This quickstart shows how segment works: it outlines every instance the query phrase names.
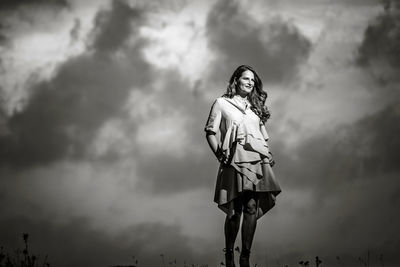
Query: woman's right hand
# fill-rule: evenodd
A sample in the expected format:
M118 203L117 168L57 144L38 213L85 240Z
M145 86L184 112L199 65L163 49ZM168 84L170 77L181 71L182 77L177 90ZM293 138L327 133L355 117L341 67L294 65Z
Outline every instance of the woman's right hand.
M218 148L215 154L217 158L217 159L220 163L225 165L229 164L229 158L227 158L225 154L224 154L220 148Z

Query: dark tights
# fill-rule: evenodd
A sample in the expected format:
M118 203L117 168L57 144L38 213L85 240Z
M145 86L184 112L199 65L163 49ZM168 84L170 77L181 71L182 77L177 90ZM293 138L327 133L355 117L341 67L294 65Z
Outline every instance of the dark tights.
M241 230L242 238L242 251L245 250L250 251L254 236L257 222L257 216L256 218L257 208L257 201L256 194L251 191L245 191L242 196L234 200L234 204L235 214L230 219L227 215L225 222L225 227L224 225L226 248L231 250L234 246L235 241L239 230L241 214L243 213L243 221Z

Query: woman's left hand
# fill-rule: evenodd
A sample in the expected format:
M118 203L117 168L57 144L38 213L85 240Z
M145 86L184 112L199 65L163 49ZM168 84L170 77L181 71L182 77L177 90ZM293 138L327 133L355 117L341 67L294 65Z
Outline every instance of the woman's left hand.
M272 168L275 164L275 161L274 161L272 152L267 152L271 155L267 158L269 158L269 163Z

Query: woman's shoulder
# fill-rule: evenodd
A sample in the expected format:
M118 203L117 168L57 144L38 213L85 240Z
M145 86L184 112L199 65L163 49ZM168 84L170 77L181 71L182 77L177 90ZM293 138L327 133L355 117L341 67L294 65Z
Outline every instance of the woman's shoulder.
M216 101L225 101L223 100L227 99L227 97L223 95L221 96L216 98Z
M228 98L229 97L223 96L219 96L221 97L217 97L215 101L215 102L222 103L226 103Z
M226 103L226 97L222 96L219 97L218 97L213 101L213 105L216 105L214 104L220 105Z

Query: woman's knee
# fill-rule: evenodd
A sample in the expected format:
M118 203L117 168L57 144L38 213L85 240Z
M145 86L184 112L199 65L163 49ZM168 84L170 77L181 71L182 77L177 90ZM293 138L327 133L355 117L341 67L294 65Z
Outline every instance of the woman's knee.
M253 198L249 198L251 199L248 199L244 205L244 212L248 214L252 215L256 214L257 210L257 204L255 199Z

